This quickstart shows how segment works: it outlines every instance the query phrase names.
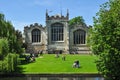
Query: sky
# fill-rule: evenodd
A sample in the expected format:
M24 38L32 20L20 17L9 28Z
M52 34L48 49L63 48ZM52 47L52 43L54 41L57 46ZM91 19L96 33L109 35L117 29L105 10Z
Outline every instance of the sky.
M100 5L108 1L109 0L0 0L0 13L3 13L5 15L5 19L9 21L11 21L11 22L15 28L16 29L17 29L23 32L24 28L24 26L29 26L30 24L39 23L37 24L42 24L44 26L46 25L45 21L45 17L46 9L48 10L49 15L53 15L60 14L62 11L62 14L66 16L67 10L68 8L69 12L69 19L71 19L78 16L82 16L85 21L85 22L89 27L89 25L93 25L93 17L95 17L97 12L99 11L100 7Z

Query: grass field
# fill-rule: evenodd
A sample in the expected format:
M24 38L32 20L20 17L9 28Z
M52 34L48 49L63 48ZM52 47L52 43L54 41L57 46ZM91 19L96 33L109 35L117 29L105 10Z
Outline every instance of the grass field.
M62 60L62 56L61 54L59 58L55 58L55 54L46 54L41 57L36 58L36 61L32 63L21 65L18 67L22 68L22 73L29 73L36 74L51 73L49 74L53 73L57 74L64 73L69 73L67 74L72 73L98 73L97 68L96 70L95 60L97 57L93 55L74 55L66 54L65 57L66 55L66 60L64 61ZM72 65L75 60L79 60L80 62L80 66L82 67L78 68L73 68Z

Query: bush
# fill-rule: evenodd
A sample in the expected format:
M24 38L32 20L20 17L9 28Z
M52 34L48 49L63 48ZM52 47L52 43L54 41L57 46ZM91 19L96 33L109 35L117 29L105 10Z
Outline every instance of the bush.
M18 55L16 54L9 53L5 58L2 62L1 60L0 67L0 71L3 72L12 72L16 70L18 61Z

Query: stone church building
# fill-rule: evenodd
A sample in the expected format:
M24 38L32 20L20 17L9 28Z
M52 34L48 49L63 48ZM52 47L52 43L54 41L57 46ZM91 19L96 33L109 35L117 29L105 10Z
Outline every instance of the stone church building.
M68 22L69 20L69 14L68 10L67 13L64 17L64 15L56 15L50 16L46 10L46 26L42 26L41 24L39 25L38 23L32 24L29 26L25 26L24 29L24 36L25 42L27 45L26 53L27 52L31 52L29 53L33 52L35 53L39 51L43 51L45 53L54 53L52 52L53 50L58 51L62 51L64 53L79 53L83 54L90 53L89 46L88 48L86 44L87 40L86 42L88 31L88 27L84 25L85 26L81 25L77 25L69 26Z

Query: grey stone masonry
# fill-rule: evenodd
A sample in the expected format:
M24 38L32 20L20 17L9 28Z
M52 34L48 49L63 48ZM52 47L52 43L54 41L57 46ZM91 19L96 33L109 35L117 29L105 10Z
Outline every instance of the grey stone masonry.
M30 26L25 26L24 29L24 41L27 45L27 47L26 52L33 53L37 53L39 51L43 51L45 53L49 53L49 51L51 51L55 50L58 51L62 50L62 53L68 53L75 54L77 53L84 54L88 53L87 54L91 53L91 51L89 47L87 45L87 38L89 27L88 27L85 25L76 25L78 24L70 26L69 25L69 14L68 9L66 15L59 14L50 16L48 13L48 11L46 11L46 24L45 26L41 26L43 25L36 23L28 25ZM52 53L54 52L50 52Z
M43 27L40 23L40 25L37 23L33 24L29 25L31 26L25 26L24 28L25 42L26 44L27 42L27 46L28 46L26 51L30 53L33 52L31 53L36 53L40 50L42 50L46 51L47 48L46 47L47 44L46 39L47 39L45 27ZM41 38L40 42L32 42L32 33L31 32L35 29L37 29L41 31Z
M68 22L69 21L68 17L69 19L69 15L68 12L66 16L61 15L57 15L59 14L53 16L49 16L47 12L46 13L46 21L47 35L47 40L48 44L47 45L47 49L50 50L52 49L53 51L53 49L58 50L63 50L64 53L70 53L68 52L69 50L69 33L68 35L69 31ZM51 33L51 25L56 23L59 23L63 25L64 29L64 37L63 35L64 40L62 41L51 41L51 36L52 38Z

